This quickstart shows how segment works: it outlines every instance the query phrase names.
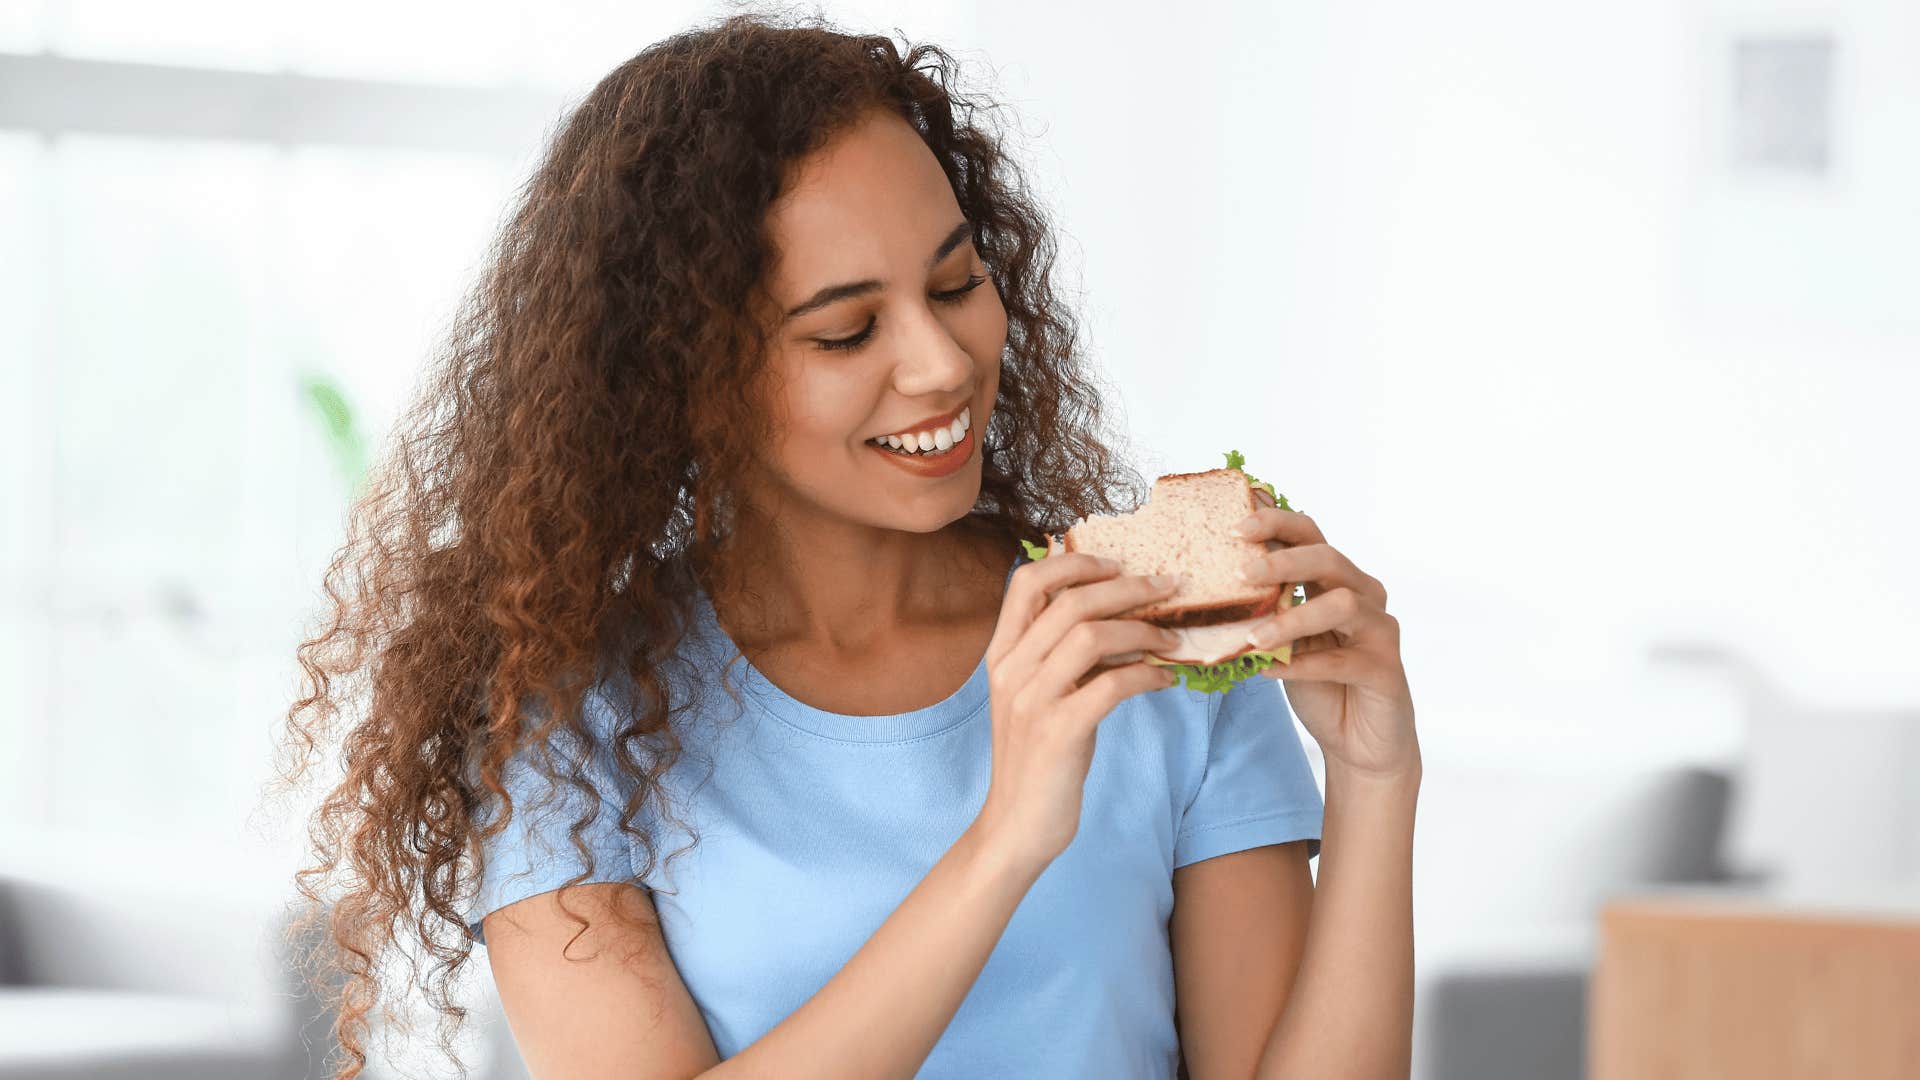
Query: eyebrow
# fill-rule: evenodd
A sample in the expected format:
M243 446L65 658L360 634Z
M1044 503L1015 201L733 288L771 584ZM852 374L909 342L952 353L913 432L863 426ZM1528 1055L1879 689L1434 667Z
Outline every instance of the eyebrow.
M783 321L790 320L841 300L858 296L881 289L885 284L878 280L869 279L860 281L827 286L819 290L809 298L786 312ZM962 221L951 230L935 249L926 266L931 269L954 250L971 235L972 225L970 221Z

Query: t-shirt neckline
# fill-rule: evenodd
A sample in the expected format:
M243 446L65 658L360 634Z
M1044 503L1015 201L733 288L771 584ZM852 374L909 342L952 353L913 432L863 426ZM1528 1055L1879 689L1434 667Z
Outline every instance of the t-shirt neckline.
M737 683L776 719L811 734L836 741L866 743L896 743L927 737L964 723L980 712L991 700L984 652L966 681L944 699L919 709L891 715L852 715L823 710L786 694L747 659L718 621L716 610L704 589L696 586L698 613L706 629L719 644L720 664L738 659L728 671L737 675ZM1021 551L1009 568L1003 583L1003 597L1014 570L1029 558Z

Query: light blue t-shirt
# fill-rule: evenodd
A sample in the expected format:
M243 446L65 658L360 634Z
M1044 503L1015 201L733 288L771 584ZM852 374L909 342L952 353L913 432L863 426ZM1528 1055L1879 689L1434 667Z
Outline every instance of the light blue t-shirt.
M686 753L664 777L676 814L694 829L698 845L647 876L669 951L723 1058L734 1055L797 1010L849 960L974 820L990 780L990 696L984 656L966 683L942 701L901 715L857 716L827 712L791 698L737 654L704 593L682 654L712 684L727 659L745 711L718 685L702 692L701 707L673 719ZM1171 1080L1179 1059L1169 929L1175 867L1261 845L1305 839L1318 855L1324 803L1278 682L1256 676L1219 695L1172 687L1126 698L1099 724L1078 834L1033 884L918 1076L924 1078L1026 1077ZM481 918L501 906L558 887L583 867L565 828L584 804L566 783L538 816L519 812L545 786L528 768L524 750L505 777L517 809L511 826L490 843L469 927L483 944ZM628 792L601 743L585 771L604 798L583 839L595 851L595 880L630 880L644 857L614 825ZM585 698L587 728L604 741L615 727L607 681ZM644 814L662 857L689 842L685 832Z

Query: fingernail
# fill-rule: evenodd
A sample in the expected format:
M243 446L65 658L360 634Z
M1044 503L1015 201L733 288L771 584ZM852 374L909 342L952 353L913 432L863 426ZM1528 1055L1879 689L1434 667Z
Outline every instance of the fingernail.
M1153 574L1148 577L1149 584L1156 588L1167 588L1176 584L1179 579L1176 575L1164 574Z
M1278 636L1274 627L1269 624L1261 626L1249 632L1247 639L1247 643L1258 649L1268 649L1277 643Z
M1252 582L1254 579L1253 571L1254 567L1253 564L1242 564L1236 568L1235 574L1238 579L1244 582Z
M1236 535L1244 536L1252 534L1258 525L1258 517L1249 517L1237 523L1231 530Z

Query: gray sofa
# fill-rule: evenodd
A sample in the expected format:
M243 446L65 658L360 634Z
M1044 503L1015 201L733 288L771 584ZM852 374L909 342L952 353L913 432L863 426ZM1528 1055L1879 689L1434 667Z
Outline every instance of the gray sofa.
M151 845L127 836L11 829L0 835L0 1075L12 1080L304 1080L318 1077L332 1052L331 1019L295 975L282 939L284 905L273 899L273 887L197 865L181 866Z

